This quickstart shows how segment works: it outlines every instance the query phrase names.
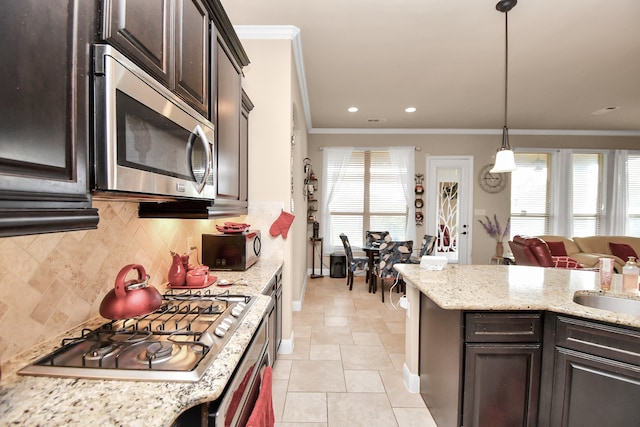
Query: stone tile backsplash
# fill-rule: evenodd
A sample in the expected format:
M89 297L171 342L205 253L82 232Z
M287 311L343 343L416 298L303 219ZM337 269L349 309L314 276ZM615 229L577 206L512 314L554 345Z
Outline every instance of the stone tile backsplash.
M100 221L96 230L0 238L0 361L5 361L14 355L97 315L102 298L113 286L117 274L124 265L134 263L143 265L151 277L151 284L156 286L166 281L171 261L170 251L187 252L187 237L192 235L194 244L199 250L190 252L192 257L200 256L201 234L215 231L215 224L225 221L246 221L246 218L215 220L140 219L137 215L138 203L93 200L93 206L99 209ZM264 228L280 213L269 206L270 215L261 218ZM263 257L266 248L268 229L263 229Z

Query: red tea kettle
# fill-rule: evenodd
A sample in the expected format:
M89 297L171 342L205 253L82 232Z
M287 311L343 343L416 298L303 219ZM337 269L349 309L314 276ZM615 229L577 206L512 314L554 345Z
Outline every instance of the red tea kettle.
M114 289L111 290L102 300L99 311L101 316L114 320L124 319L146 315L158 309L162 303L162 296L155 287L148 285L149 276L147 275L143 266L138 264L129 264L121 269L116 278ZM138 278L125 282L126 275L133 269L137 270L138 274Z

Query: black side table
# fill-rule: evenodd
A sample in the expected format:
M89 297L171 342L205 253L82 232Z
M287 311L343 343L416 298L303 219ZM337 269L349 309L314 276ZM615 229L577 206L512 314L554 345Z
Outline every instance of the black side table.
M323 242L323 238L315 238L311 237L310 240L312 244L312 273L309 278L319 278L323 277L322 270L322 264ZM315 266L316 250L319 243L320 248L319 255L319 274L315 274Z

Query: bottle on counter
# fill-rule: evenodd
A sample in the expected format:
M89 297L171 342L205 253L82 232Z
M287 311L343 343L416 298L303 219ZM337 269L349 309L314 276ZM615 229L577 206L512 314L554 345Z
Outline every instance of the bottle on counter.
M635 261L635 257L629 257L629 259L623 268L622 275L623 273L622 288L623 292L629 292L638 290L638 283L640 275L640 268Z

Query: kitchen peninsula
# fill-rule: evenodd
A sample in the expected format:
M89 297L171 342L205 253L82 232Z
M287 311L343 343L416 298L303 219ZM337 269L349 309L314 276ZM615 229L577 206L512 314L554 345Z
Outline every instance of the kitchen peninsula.
M223 392L256 331L267 314L272 299L265 293L267 287L282 268L282 260L275 257L271 259L262 259L249 270L242 272L215 272L218 276L238 284L222 287L214 285L208 289L214 294L228 290L233 294L251 295L255 301L225 347L215 357L212 363L198 382L159 381L132 381L22 376L14 372L51 351L60 345L61 337L47 341L15 357L3 365L2 380L0 384L0 424L62 426L73 425L128 426L170 426L181 413L198 404L215 401ZM95 317L61 336L78 336L83 328L93 329L106 321L103 317Z
M401 273L407 285L408 302L404 375L406 386L412 391L420 391L438 426L565 425L633 425L640 416L636 400L640 393L640 316L587 307L573 302L575 292L598 293L598 274L592 271L516 266L450 265L441 271L429 271L414 265L398 265L394 267ZM602 410L602 401L607 401L607 410ZM614 282L613 294L619 285Z

